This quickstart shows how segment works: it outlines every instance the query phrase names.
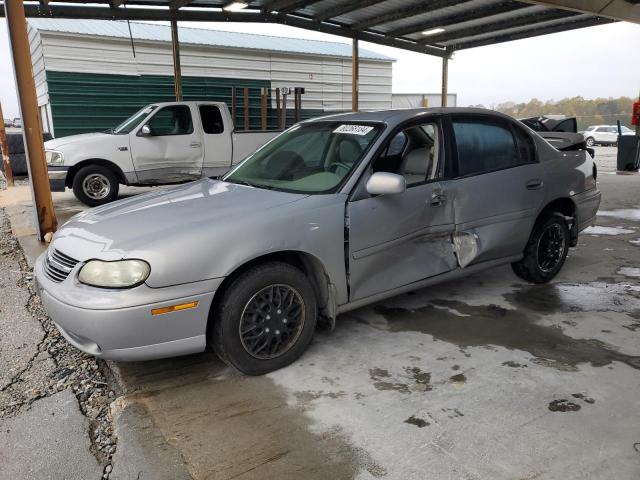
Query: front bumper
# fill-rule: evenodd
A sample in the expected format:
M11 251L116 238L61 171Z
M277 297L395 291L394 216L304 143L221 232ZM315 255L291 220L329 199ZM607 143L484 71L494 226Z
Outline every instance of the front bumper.
M58 192L64 192L66 187L66 180L68 172L70 167L60 166L48 166L48 174L51 191Z
M125 361L148 360L182 355L204 351L206 347L206 329L209 312L215 291L223 279L210 280L163 288L151 288L144 284L128 290L112 290L95 288L80 284L76 279L80 263L66 279L58 283L51 280L44 272L44 253L36 262L34 269L38 289L45 309L64 337L77 348L96 357ZM197 307L160 315L152 315L150 310L197 300Z

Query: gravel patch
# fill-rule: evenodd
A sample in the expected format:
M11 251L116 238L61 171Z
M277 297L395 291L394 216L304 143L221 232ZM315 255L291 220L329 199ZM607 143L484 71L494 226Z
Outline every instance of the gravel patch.
M26 298L26 304L3 301L2 309L25 309L42 329L42 336L37 345L24 345L32 351L29 358L21 358L19 368L14 369L0 386L0 419L11 418L28 409L38 400L69 389L76 398L81 413L88 419L92 453L104 468L102 478L107 479L112 468L111 462L117 446L109 405L116 397L118 392L105 362L85 354L74 348L62 337L53 323L48 317L35 290L32 271L28 266L17 241L11 234L11 228L4 209L0 209L0 270L13 269L14 276L3 286L3 290L14 290L22 295L15 298ZM6 368L6 354L0 357L0 368ZM10 331L2 335L11 335Z

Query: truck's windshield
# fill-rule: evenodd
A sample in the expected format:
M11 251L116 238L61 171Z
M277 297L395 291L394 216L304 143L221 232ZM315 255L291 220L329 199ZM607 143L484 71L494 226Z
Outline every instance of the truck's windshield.
M126 120L113 129L112 133L117 134L129 134L132 130L138 126L141 121L157 108L154 104L143 108L134 114Z
M343 181L355 167L381 130L381 126L339 122L314 122L296 126L274 139L245 160L223 178L227 182L251 185L256 187L300 193L330 193L336 191Z

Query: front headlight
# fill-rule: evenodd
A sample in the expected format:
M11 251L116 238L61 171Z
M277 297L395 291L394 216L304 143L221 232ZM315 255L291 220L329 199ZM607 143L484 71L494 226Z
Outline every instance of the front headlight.
M63 164L63 154L60 152L56 151L46 150L45 152L45 156L47 164L52 165L59 165Z
M121 288L132 287L140 284L146 280L150 273L150 267L147 262L140 260L103 261L97 260L90 260L81 269L78 277L80 282L92 286L107 288Z

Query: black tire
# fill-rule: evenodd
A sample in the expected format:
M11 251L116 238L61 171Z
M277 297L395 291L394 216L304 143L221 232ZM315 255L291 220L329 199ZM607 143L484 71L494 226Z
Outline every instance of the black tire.
M211 346L218 356L227 364L248 375L261 375L289 365L300 357L310 342L315 330L317 319L317 301L312 285L303 272L291 265L280 262L270 262L250 268L239 276L226 288L221 299L212 310L209 320L208 339ZM276 330L282 324L287 324L286 312L282 312L278 305L284 305L285 297L280 296L280 302L276 301L276 295L271 294L272 302L259 303L268 292L285 286L293 291L291 298L296 301L294 311L287 311L297 318L296 312L302 312L302 321L296 326L289 320L289 332ZM268 356L264 347L260 350L263 341L270 348L281 348L273 345L282 345L282 351ZM260 304L259 313L251 312L252 305ZM245 335L241 334L241 327L245 328ZM249 332L256 332L250 338ZM292 307L284 306L283 310ZM272 313L273 317L269 317L268 313ZM255 340L254 345L248 343Z
M81 202L91 207L93 207L108 203L117 199L119 188L119 183L116 175L112 170L100 165L89 165L82 168L75 174L72 185L74 194Z
M594 138L592 137L588 137L586 140L586 146L591 147L593 147L595 144L596 143Z
M555 277L562 267L565 261L571 241L569 228L563 215L559 213L550 213L537 221L524 252L524 258L517 262L512 263L512 269L516 275L528 282L539 284L548 282ZM560 245L554 241L548 246L550 236L559 236Z

